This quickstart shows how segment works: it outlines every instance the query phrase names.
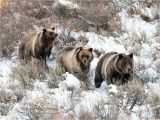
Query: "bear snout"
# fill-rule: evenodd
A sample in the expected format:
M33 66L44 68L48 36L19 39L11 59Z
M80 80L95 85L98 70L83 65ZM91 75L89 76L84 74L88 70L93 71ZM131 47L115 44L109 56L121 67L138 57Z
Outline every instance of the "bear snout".
M56 33L55 36L55 38L59 35Z
M53 39L57 38L58 34L56 33L55 32L52 36Z
M129 72L128 68L127 70L126 68L123 72L124 74L128 74Z
M133 72L131 71L134 69L130 68L128 70L129 72Z

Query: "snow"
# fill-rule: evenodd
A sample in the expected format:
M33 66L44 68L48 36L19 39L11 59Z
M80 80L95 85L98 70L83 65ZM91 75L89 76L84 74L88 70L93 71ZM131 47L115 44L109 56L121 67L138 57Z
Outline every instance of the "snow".
M91 90L85 90L81 88L81 81L77 79L74 75L67 73L64 74L65 80L59 82L58 88L48 88L46 81L34 80L33 89L22 90L22 87L19 80L12 80L10 75L12 72L12 67L17 66L16 59L17 61L17 48L12 55L12 59L2 59L0 62L0 91L4 91L7 99L16 100L17 96L15 95L15 91L22 91L24 96L20 102L14 103L10 109L9 113L5 116L0 116L2 120L8 120L19 119L17 120L25 119L29 119L29 117L17 111L21 111L25 112L24 106L28 106L30 109L31 104L35 104L40 107L53 108L58 108L58 110L66 116L70 114L74 111L78 117L81 111L81 110L93 112L96 106L101 103L107 103L111 95L115 95L119 93L118 88L114 85L107 85L105 81L102 84L100 88L95 88ZM146 85L150 88L148 89L145 85L146 89L146 93L152 91L159 95L160 87L160 74L158 71L158 67L159 57L158 50L156 50L160 48L160 43L156 41L157 21L147 22L142 20L139 15L129 16L124 8L119 14L121 18L122 28L126 32L118 37L108 37L101 35L99 35L94 32L82 32L84 31L77 32L71 31L71 37L78 38L79 36L83 36L87 37L89 41L85 47L92 47L92 48L104 51L107 53L113 51L120 53L124 53L128 54L130 49L128 49L133 47L130 43L130 37L136 35L140 38L146 36L146 41L142 41L140 50L138 55L134 57L135 69L137 74L142 79L144 75L149 81ZM130 117L122 110L120 114L119 119L124 119L124 115L129 119L134 120L147 119L145 118L151 119L153 115L150 109L150 106L146 106L134 107L133 111L131 111ZM90 74L90 82L94 87L94 75L96 66L100 57L98 58L94 58L91 63ZM79 8L79 6L72 2L67 0L59 0L54 4L55 6L59 3L66 6L70 9ZM146 8L141 11L152 18L154 13L152 8ZM48 60L47 63L50 68L54 68L56 64L53 57L53 60ZM63 31L63 28L60 26L58 24L55 31L59 34ZM38 33L42 28L35 25L34 28ZM11 86L14 86L16 90L12 92ZM8 104L0 104L0 109L2 105L8 107ZM127 43L127 47L123 45ZM139 114L142 114L140 119ZM141 66L141 69L137 68ZM67 33L67 29L65 32Z
M62 81L59 85L60 88L65 89L70 88L74 90L75 89L79 89L80 87L80 82L76 77L71 74L69 74L68 72L64 75L66 76L66 80Z
M145 119L152 119L152 115L153 114L152 111L151 111L150 106L147 106L147 105L146 106L141 106L141 107L134 107L134 110L133 111L135 111L131 114L131 119L135 120L134 119L144 119L145 120ZM141 113L141 117L140 118L138 117L138 113ZM136 112L134 113L134 112ZM133 117L132 117L133 116ZM134 119L133 119L134 118Z
M88 46L96 49L105 51L106 53L109 52L115 51L119 53L121 53L126 52L126 51L123 45L120 44L116 42L114 38L112 37L107 37L100 35L95 34L97 33L91 32L87 32L84 34L83 32L79 32L75 33L76 32L71 32L71 36L74 36L72 37L77 38L81 35L87 37L89 41L86 46Z
M8 60L2 60L1 62L0 60L0 65L1 77L7 77L9 73L10 74L12 72L11 69L12 66L13 68L13 64L14 65L12 61Z
M47 84L43 82L36 81L34 84L34 90L37 91L45 91L47 88Z
M71 93L71 91L68 91L59 89L55 89L54 93L55 91L55 97L58 107L60 111L65 113L66 112L71 110L72 108Z
M156 6L149 8L147 7L143 9L141 9L142 14L143 14L150 17L152 19L154 19L155 16L157 11L156 8Z
M96 105L102 103L102 102L106 102L108 97L107 92L103 90L103 92L100 88L99 90L91 91L85 91L81 93L82 95L81 94L81 99L79 103L75 108L76 113L80 113L82 111L86 111L93 112ZM79 116L79 114L76 115Z
M6 86L8 86L6 85L10 83L10 79L9 75L10 75L12 71L11 69L14 65L15 66L13 62L9 60L3 60L1 61L0 62L0 89L5 89Z
M94 32L82 32L84 31L77 32L71 31L70 36L76 39L80 36L85 36L89 41L86 46L89 47L95 48L96 49L105 51L106 53L109 52L115 51L119 53L124 53L124 52L126 53L127 52L124 47L123 45L118 43L115 38L111 37L107 37L100 35L99 35ZM55 31L56 33L61 34L63 31L66 35L69 32L66 28L65 31L62 27L58 27Z
M95 69L97 64L100 57L98 58L95 57L92 61L91 64L91 68L89 69L94 70Z
M112 85L107 86L111 89L108 90L109 93L115 93L116 94L120 91L118 91L116 86L111 84Z
M144 21L138 16L133 17L133 18L128 16L127 12L125 12L127 11L123 9L121 13L119 14L121 18L122 26L123 29L128 32L135 33L141 38L143 34L144 35L148 38L147 39L153 38L151 37L155 37L154 36L156 32L156 28L157 24L151 23L147 23L149 22Z
M154 83L149 82L148 85L150 88L152 92L153 90L156 94L160 95L160 91L159 93L160 89L160 84Z
M63 5L70 9L76 9L74 8L78 9L80 7L76 4L71 2L72 1L66 0L57 0L57 2L53 5L55 6L59 4Z

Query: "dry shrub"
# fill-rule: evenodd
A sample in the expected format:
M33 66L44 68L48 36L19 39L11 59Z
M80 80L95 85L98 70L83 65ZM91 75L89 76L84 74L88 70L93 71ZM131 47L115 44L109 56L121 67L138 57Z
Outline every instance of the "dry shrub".
M5 100L5 91L4 90L0 90L0 102L4 102Z
M155 66L157 66L156 69L157 73L160 73L160 60L157 60Z
M140 54L140 50L142 49L142 44L147 43L148 45L149 41L149 40L146 34L145 32L144 34L144 32L139 35L138 34L134 32L131 36L128 36L130 37L122 40L122 41L124 45L125 48L130 52L131 52L137 56L140 56L141 52Z
M114 94L110 95L110 98L108 102L108 109L110 110L108 110L110 114L109 115L111 116L108 116L110 120L114 119L118 119L117 118L121 110L124 110L129 116L129 114L133 109L135 106L139 106L139 107L144 105L146 104L146 100L148 96L145 92L145 90L143 84L139 82L134 82L136 81L128 83L128 85L119 86L118 88L119 92L118 93L113 95Z
M7 115L10 109L10 105L8 104L0 103L0 115L4 116Z
M114 95L112 94L108 102L109 110L112 110L114 108L116 109L112 111L115 111L113 112L110 113L113 114L115 112L113 116L117 116L120 112L119 110L122 110L126 112L128 116L129 116L131 112L135 112L134 109L136 107L140 108L139 109L138 113L140 118L143 118L142 114L140 114L146 112L143 109L144 105L145 106L147 110L148 108L148 113L146 114L150 114L149 108L153 113L151 117L156 119L160 118L160 105L159 107L160 100L160 96L156 93L152 91L151 91L150 87L149 89L144 87L144 83L143 85L142 82L134 81L131 82L127 84L129 85L119 86L118 88L119 92L118 93ZM146 92L146 90L147 89L151 92ZM115 110L116 111L117 109L117 112L116 113Z
M120 108L119 103L118 105L115 101L111 101L114 99L111 100L111 98L108 102L100 101L95 105L92 112L87 111L83 110L80 111L79 115L79 119L82 120L115 120L117 119L120 112ZM117 97L116 99L118 99Z
M115 101L112 101L113 99L107 102L101 101L100 101L96 104L91 112L86 110L82 108L81 109L79 113L78 119L81 120L116 120L118 118L120 107L118 103L117 105ZM116 99L118 99L117 97Z
M121 22L120 17L117 13L116 16L112 18L109 19L108 24L108 30L106 31L108 31L110 35L115 36L119 36L119 34L124 32L121 28Z
M32 85L33 81L34 80L38 79L40 80L44 80L46 77L46 71L42 68L44 67L38 66L40 67L32 65L32 63L25 63L27 64L16 66L18 67L14 67L12 71L13 71L11 75L12 78L17 80L21 81L21 83L24 88L28 88L29 89L33 87Z
M150 92L152 93L150 93L148 98L148 102L150 105L154 115L155 120L156 119L160 119L160 103L159 105L160 101L160 96L156 93L152 91Z
M60 69L55 68L51 68L50 71L49 76L50 74L50 78L48 80L48 87L51 88L58 88L58 84L62 81L65 80L65 75L64 77L62 73L64 73L64 70L59 68Z
M24 34L30 26L30 25L27 24L33 23L33 19L27 19L26 21L25 17L21 17L18 19L22 22L17 21L17 20L16 16L7 16L9 17L5 17L1 18L1 32L0 30L1 37L0 35L1 40L0 42L1 42L0 46L5 53L6 53L5 56L10 55L14 50L15 45L17 45L18 40L21 39ZM11 21L14 19L16 21Z
M83 109L81 109L79 115L79 120L96 120L96 119L93 112L86 111Z
M131 111L135 106L141 106L146 103L145 102L145 101L148 96L145 92L145 90L143 84L139 82L131 81L133 82L129 82L127 86L120 86L120 92L121 90L120 94L122 94L119 96L124 97L125 101L126 99L126 104L124 106L126 109L128 106Z
M157 25L157 31L156 36L159 37L159 39L157 41L160 39L160 23Z
M94 113L96 117L96 119L105 120L116 120L118 115L118 106L112 102L113 103L108 104L103 102L102 100L101 102L100 102L95 106L95 110L93 111L96 113Z
M15 91L13 91L9 89L3 89L5 88L2 89L1 87L0 92L0 115L7 115L10 109L15 103L19 101L19 97L18 99L19 95L16 94Z
M19 98L18 100L19 95L15 94L15 92L10 90L11 89L6 89L4 90L0 90L0 115L7 115L10 110L11 107L15 104L17 103L15 102L19 102Z
M52 101L51 102L49 98L48 99L48 95L35 99L25 99L25 97L21 103L22 106L18 109L17 110L19 116L23 117L27 117L33 120L35 119L42 120L54 120L52 119L57 120L70 120L72 119L67 119L67 117L63 116L63 114L59 112L57 105L54 104L54 100ZM51 95L53 94L52 92Z
M55 45L58 51L59 50L60 50L66 47L71 46L85 46L88 42L89 41L85 35L80 35L77 39L71 36L72 29L71 31L71 29L63 28L63 29L61 33L61 34L58 35L57 41L58 41Z
M47 107L49 108L43 108L43 109L39 106L38 106L34 108L30 107L24 107L18 110L17 111L19 116L24 117L26 117L32 120L38 120L36 119L41 120L47 120L45 119L50 120L54 120L52 119L57 120L70 120L72 119L68 119L64 117L63 116L58 110L59 109L51 108Z
M103 9L97 8L96 4L95 6L90 7L82 8L77 17L77 18L74 19L74 25L76 30L84 30L86 32L94 30L95 32L101 30L99 29L107 30L108 28L108 16L107 14Z
M49 0L47 1L41 0L33 0L29 1L23 0L19 1L15 0L16 1L9 1L9 6L11 7L11 11L14 12L16 12L22 15L35 18L38 19L46 18L47 17L51 16L52 12L52 7L51 7L55 2L52 0L53 1Z
M111 33L115 30L118 30L115 32L121 32L120 21L118 14L117 13L122 9L116 9L110 6L111 0L107 1L74 1L80 6L77 10L77 8L72 9L68 9L68 7L63 5L59 4L54 8L54 13L57 15L64 26L68 26L72 29L78 31L82 30L86 32L90 31L93 32L93 31L99 33L100 35L102 30L103 31ZM108 6L110 7L105 7Z
M78 9L74 8L68 8L67 6L63 5L58 2L57 3L53 10L55 15L59 16L58 17L62 19L63 18L64 19L68 19L76 17L78 13Z
M10 89L0 89L0 93L1 97L0 98L0 102L5 103L15 103L17 100L17 98L13 90L12 92Z
M57 49L59 50L67 46L75 46L76 41L75 38L74 38L70 35L71 31L72 30L66 29L64 28L62 32L61 31L61 35L60 33L57 39L59 40L57 40L58 42L56 45Z
M1 18L1 27L0 36L1 34L0 39L1 37L0 45L2 46L0 46L5 53L4 56L10 56L13 51L14 51L15 47L24 36L27 32L29 32L28 30L31 28L33 28L33 26L36 22L36 20L31 18L24 17L18 14L15 14L13 15ZM12 20L14 19L15 21Z
M160 1L158 0L153 0L153 5L154 5L156 9L155 8L156 12L155 10L155 17L156 15L159 20L160 16Z
M18 110L17 109L18 116L16 117L20 117L20 115L23 119L23 117L27 117L29 119L34 120L38 119L39 120L45 120L43 119L52 120L54 118L54 114L52 113L52 109L48 109L36 108L26 107L24 107L22 108Z
M128 6L127 7L126 9L130 16L139 15L140 15L141 19L147 22L149 22L153 21L157 19L159 19L160 16L159 11L160 5L158 1L156 0L142 0L132 1L128 1L126 0L126 3L124 3ZM145 9L147 8L151 8L155 10L153 12L152 10L153 17L151 18L152 17L144 13L142 13L141 9Z

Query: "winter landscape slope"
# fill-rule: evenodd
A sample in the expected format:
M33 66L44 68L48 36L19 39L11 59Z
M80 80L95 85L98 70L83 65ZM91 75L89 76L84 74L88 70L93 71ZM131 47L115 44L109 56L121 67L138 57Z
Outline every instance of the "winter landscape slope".
M132 103L126 103L128 98L127 97L130 91L123 91L119 88L114 85L106 85L105 81L99 89L94 88L94 74L95 68L99 58L94 58L91 64L90 76L91 90L84 90L81 86L81 82L77 78L68 73L63 74L64 80L58 81L58 87L54 88L50 88L48 85L47 79L51 79L49 73L44 80L38 79L34 80L33 85L32 84L33 89L24 89L20 81L12 78L11 74L14 67L19 66L17 62L17 57L18 53L13 52L16 54L11 59L3 58L0 62L0 98L4 96L5 100L2 99L0 106L0 110L8 113L5 115L0 115L0 120L33 120L40 119L38 120L53 119L79 119L92 120L96 119L101 120L101 119L136 120L155 119L154 114L154 110L151 109L156 107L155 106L148 103L140 103L134 106L132 110L130 110ZM127 54L132 52L134 53L135 69L135 77L137 82L143 81L144 93L141 95L144 95L144 99L152 95L157 96L156 102L160 97L160 58L160 34L157 35L160 20L154 20L150 22L147 22L141 19L140 15L129 16L129 15L125 9L123 9L119 14L122 25L121 27L125 32L116 37L110 36L100 35L94 32L85 32L81 31L79 32L71 31L70 35L76 39L80 36L84 36L88 38L88 43L84 46L93 48L101 51L108 52L115 51L119 53L125 53ZM154 11L154 8L146 8L141 10L151 16ZM55 67L55 63L54 59L47 61L51 69ZM55 31L60 34L62 30L62 26L57 24ZM65 1L59 1L68 6L73 6L74 4L70 2ZM3 102L4 100L13 101L12 104ZM121 94L122 99L117 100L118 94ZM20 102L16 102L16 101L21 98ZM39 32L42 27L38 27ZM83 118L83 116L88 116L88 118ZM159 107L160 103L155 105ZM73 7L78 7L78 4ZM134 97L134 94L130 97ZM119 103L115 103L116 100Z

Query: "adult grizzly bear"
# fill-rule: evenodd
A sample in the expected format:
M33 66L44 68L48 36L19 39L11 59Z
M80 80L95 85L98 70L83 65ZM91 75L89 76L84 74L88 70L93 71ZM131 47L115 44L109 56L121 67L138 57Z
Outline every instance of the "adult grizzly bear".
M24 39L21 43L19 47L19 57L20 61L22 60L29 61L27 60L31 60L32 56L33 58L37 58L41 60L42 60L44 68L48 68L47 64L46 63L46 57L50 55L53 41L55 41L55 38L59 35L54 32L54 28L50 29L45 29L44 27L43 31L37 34L32 34L24 38Z
M111 53L107 53L101 57L97 65L95 73L95 80L94 78L96 88L99 88L104 79L105 81L106 79L107 84L122 84L127 83L127 81L132 79L133 71L133 65L134 67L133 59L133 55L132 53L128 55L123 54L119 54L116 52L109 52Z
M92 50L93 52L92 48L74 47L67 47L59 51L56 58L57 68L63 68L65 71L70 73L74 75L79 79L86 82L85 79L87 79L87 76L89 72L90 68L90 64L93 59L93 55Z

